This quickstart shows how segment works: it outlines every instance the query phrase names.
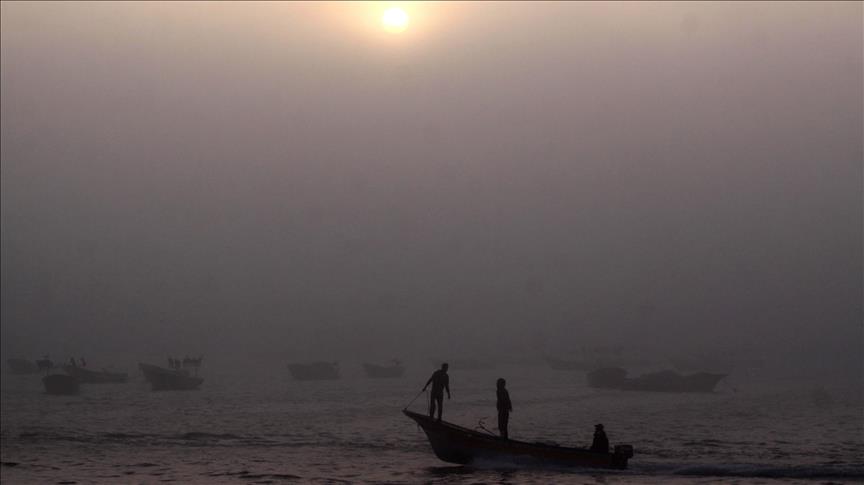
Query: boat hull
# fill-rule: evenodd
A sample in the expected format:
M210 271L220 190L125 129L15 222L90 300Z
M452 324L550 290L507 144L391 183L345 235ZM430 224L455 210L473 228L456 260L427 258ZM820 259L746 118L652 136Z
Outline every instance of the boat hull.
M76 377L62 374L52 374L41 378L46 391L46 393L54 395L74 395L79 393L80 387L80 382Z
M189 375L188 371L168 369L152 365L140 363L139 367L145 378L151 385L152 391L169 390L194 390L199 388L204 379L200 377Z
M608 368L590 372L586 377L590 387L605 389L614 389L632 391L671 392L679 393L688 392L713 392L716 385L727 375L703 372L687 375L681 375L671 371L666 371L647 374L634 378L627 378L625 370L617 368Z
M531 443L501 438L490 434L482 433L444 422L439 422L427 416L404 410L404 414L416 422L424 431L436 456L443 461L458 464L470 464L480 461L503 461L525 465L542 466L558 466L613 469L625 469L633 449L627 445L616 447L616 453L594 452L586 449L566 447L537 443Z
M105 371L96 371L74 366L68 365L63 368L67 373L78 378L81 383L91 383L95 384L100 383L125 383L128 379L128 375L125 373L117 373Z

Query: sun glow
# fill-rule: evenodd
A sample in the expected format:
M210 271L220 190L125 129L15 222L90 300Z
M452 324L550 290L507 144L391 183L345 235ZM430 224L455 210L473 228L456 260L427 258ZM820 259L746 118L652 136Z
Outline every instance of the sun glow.
M409 22L409 16L403 9L396 7L392 7L385 10L381 18L381 22L385 29L390 32L401 32L405 30Z

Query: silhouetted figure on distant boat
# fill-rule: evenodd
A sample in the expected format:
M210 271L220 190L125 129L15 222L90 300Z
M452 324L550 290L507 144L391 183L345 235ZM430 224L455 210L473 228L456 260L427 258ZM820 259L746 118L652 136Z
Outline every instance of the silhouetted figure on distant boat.
M451 398L449 386L449 378L447 371L449 367L447 363L443 363L440 369L435 371L429 379L423 389L424 392L430 384L432 385L430 398L429 413L430 418L434 417L437 403L437 420L441 422L443 410L443 393L445 389L449 400Z
M509 415L512 410L512 405L509 394L506 388L506 380L500 377L497 381L497 399L498 425L499 431L502 437L506 439L508 438L508 431Z
M591 451L597 452L608 453L609 449L609 444L608 439L605 433L603 424L595 424L595 430L591 447Z

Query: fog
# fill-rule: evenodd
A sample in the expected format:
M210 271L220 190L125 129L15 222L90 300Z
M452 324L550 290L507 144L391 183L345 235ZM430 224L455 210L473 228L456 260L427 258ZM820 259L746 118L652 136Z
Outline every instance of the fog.
M583 346L616 346L665 357L671 354L730 351L770 357L791 368L862 373L862 220L862 5L858 3L455 3L409 4L413 25L401 34L388 34L376 26L378 4L268 3L2 3L2 355L138 359L188 353L223 362L335 359L448 358L475 356L494 361L568 354Z

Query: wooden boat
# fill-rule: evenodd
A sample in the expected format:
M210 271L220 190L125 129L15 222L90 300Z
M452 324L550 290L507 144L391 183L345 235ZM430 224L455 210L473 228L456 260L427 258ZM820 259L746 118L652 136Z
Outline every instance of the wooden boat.
M339 379L339 372L338 363L334 362L313 362L311 363L293 363L288 365L289 370L294 378L298 380L334 380Z
M81 383L124 383L128 381L128 376L126 373L112 372L105 370L93 370L77 366L67 365L63 368L68 374L77 377Z
M664 371L645 374L635 378L628 378L626 370L619 368L605 368L590 372L586 375L589 387L605 389L615 389L633 391L673 392L712 392L719 381L727 375L703 372L687 375L682 375L672 371Z
M150 364L139 363L139 367L145 378L151 385L152 391L165 390L192 390L196 389L202 384L204 379L190 373L185 370L168 369Z
M399 361L394 360L392 364L388 366L377 365L375 364L363 363L364 370L369 378L398 378L403 376L405 369Z
M623 469L627 467L628 460L634 453L631 445L617 445L614 452L596 452L586 449L560 446L541 443L532 443L503 438L487 433L483 433L442 421L435 420L425 415L403 410L404 414L416 422L425 432L435 454L442 461L459 464L469 464L479 461L502 461L526 465L568 466L594 468Z
M56 395L73 395L78 393L80 388L80 381L74 376L63 374L51 374L43 377L42 380L46 393Z
M7 360L8 372L14 375L21 375L34 374L39 372L38 366L32 361L21 358L11 358Z

